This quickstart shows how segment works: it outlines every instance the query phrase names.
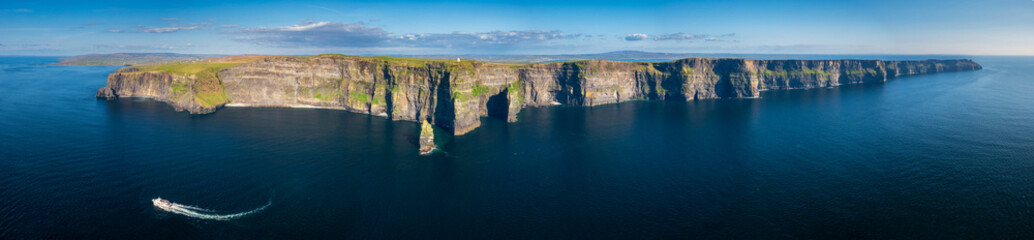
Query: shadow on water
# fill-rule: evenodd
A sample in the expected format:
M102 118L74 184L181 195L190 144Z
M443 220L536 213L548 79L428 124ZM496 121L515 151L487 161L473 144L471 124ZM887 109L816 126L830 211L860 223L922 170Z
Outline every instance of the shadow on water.
M461 136L442 138L445 153L419 157L414 140L419 124L336 110L266 108L225 108L209 115L190 115L159 102L138 99L98 100L91 97L111 68L42 67L0 77L0 166L0 238L441 238L772 238L1021 238L1034 234L1026 213L1032 176L1034 97L1030 97L1031 59L995 58L978 60L990 70L900 78L884 84L865 84L826 89L763 92L762 98L656 102L642 101L586 107L523 108L516 123L507 123L499 112L482 119L482 127ZM272 190L274 204L262 212L229 222L200 221L156 212L148 200L160 196L185 204L232 212L246 211L265 203ZM433 118L447 122L455 116L444 113ZM39 96L76 96L57 97L41 102Z

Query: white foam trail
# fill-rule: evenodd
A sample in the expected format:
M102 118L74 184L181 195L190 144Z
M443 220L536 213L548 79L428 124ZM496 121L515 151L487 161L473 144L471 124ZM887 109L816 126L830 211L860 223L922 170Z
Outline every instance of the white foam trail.
M174 213L190 217L209 220L226 221L237 219L256 213L261 212L272 204L271 200L261 207L249 211L233 214L228 214L224 215L203 213L197 211L205 211L212 212L211 210L169 202L165 202L163 203L161 198L157 198L152 200L155 206L163 210Z
M214 212L216 211L197 207L194 206L182 205L181 205L181 207L188 209L201 211L210 212Z

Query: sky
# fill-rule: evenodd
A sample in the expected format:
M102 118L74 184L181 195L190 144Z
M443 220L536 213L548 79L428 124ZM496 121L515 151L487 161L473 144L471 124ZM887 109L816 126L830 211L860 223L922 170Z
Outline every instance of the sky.
M306 55L325 53L360 55L424 55L428 54L485 55L579 54L619 51L639 51L681 53L806 54L941 54L964 55L1034 55L1034 0L906 0L778 1L774 0L682 1L439 1L433 0L335 1L10 1L0 4L0 55L66 56L91 53L158 52L201 54L261 54Z

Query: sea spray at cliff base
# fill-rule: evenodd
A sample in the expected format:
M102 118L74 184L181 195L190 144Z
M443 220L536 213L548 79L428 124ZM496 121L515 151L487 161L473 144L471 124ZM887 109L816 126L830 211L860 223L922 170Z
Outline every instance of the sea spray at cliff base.
M199 219L223 221L228 221L238 219L253 214L258 213L266 209L272 204L271 199L264 205L252 210L239 213L222 215L213 213L215 211L197 207L179 204L160 198L156 198L151 200L155 207L165 211Z

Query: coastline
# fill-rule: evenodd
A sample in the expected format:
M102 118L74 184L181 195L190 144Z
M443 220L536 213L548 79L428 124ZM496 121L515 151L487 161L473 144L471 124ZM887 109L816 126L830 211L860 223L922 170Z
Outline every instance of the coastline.
M689 101L709 99L752 99L760 97L760 91L825 88L844 85L886 81L903 76L983 69L980 64L967 59L904 61L862 60L762 60L693 58L667 62L578 61L521 65L489 63L466 60L457 61L374 57L359 57L329 54L309 57L263 56L234 57L142 67L127 67L110 74L106 86L98 90L97 98L145 97L169 103L176 109L199 115L214 112L221 107L263 107L344 110L402 121L428 122L452 135L462 135L480 126L482 117L494 117L514 122L522 108L541 106L593 106L639 100L670 101Z

